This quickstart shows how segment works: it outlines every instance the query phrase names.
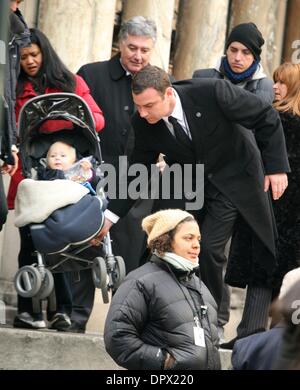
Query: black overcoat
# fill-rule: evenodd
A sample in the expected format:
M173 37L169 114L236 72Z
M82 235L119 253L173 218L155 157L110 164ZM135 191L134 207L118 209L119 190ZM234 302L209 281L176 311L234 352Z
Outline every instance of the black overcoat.
M123 155L128 155L133 146L133 132L131 124L131 117L133 113L134 107L131 91L131 76L126 76L126 72L120 62L120 55L118 54L107 61L97 62L85 65L79 69L78 74L84 78L90 89L90 93L103 112L106 123L104 128L99 134L103 159L107 163L118 164L118 156Z
M288 176L288 180L289 184L284 194L279 200L273 201L273 208L278 232L277 249L277 265L272 276L268 282L269 285L273 287L275 295L279 293L280 288L284 275L292 269L299 267L300 263L300 191L300 172L299 155L300 135L299 131L300 125L300 117L289 113L281 113L280 116L284 131L291 170ZM262 268L255 262L251 262L251 254L249 250L252 244L249 238L249 227L244 226L234 233L236 239L234 243L231 247L230 260L228 264L226 275L226 281L238 287L242 287L249 283L254 277L257 281Z
M125 70L120 63L120 54L116 54L110 60L86 64L79 69L78 73L86 82L90 89L90 93L103 112L105 120L105 127L99 134L102 157L105 163L115 165L117 174L119 169L119 156L130 156L134 143L134 133L132 128L131 119L134 109L134 105L131 90L131 76L126 74ZM118 255L123 257L126 263L126 270L128 272L138 267L140 259L143 253L146 240L145 235L140 228L142 219L147 215L151 213L153 202L149 200L136 202L126 217L111 229L111 237L113 241L113 249L114 255ZM134 245L128 245L128 239L134 240Z

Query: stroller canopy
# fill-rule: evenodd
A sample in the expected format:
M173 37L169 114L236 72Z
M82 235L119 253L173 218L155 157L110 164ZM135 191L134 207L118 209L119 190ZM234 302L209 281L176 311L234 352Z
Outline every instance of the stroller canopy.
M26 177L30 177L30 168L35 165L34 162L45 156L51 144L57 141L64 141L72 144L82 156L92 155L101 164L101 153L98 136L95 127L93 116L86 102L80 96L70 93L54 93L37 96L31 99L22 107L19 119L19 129L20 145L23 167L23 173Z

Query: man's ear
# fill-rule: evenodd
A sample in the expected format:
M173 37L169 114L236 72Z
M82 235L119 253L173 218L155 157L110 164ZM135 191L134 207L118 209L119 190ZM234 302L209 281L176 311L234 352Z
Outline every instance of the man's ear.
M165 92L165 96L169 97L174 96L173 90L171 86L167 87Z

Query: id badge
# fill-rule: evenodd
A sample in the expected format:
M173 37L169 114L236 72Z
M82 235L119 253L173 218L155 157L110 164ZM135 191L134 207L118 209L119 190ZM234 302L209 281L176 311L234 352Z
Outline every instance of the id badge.
M194 334L194 342L196 346L204 347L206 346L205 344L204 329L198 326L194 326L193 328Z

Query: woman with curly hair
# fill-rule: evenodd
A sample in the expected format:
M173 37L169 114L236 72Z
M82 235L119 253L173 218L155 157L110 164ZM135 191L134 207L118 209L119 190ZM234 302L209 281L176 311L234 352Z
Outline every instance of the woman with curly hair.
M106 349L112 358L121 366L127 369L166 369L179 370L192 369L197 370L212 369L220 369L220 361L218 351L217 310L216 303L207 288L195 274L198 265L198 258L200 251L200 234L199 227L193 216L185 211L177 209L170 209L157 212L145 218L142 223L143 230L148 234L148 244L152 252L152 256L149 262L128 274L114 296L105 322L104 338Z

